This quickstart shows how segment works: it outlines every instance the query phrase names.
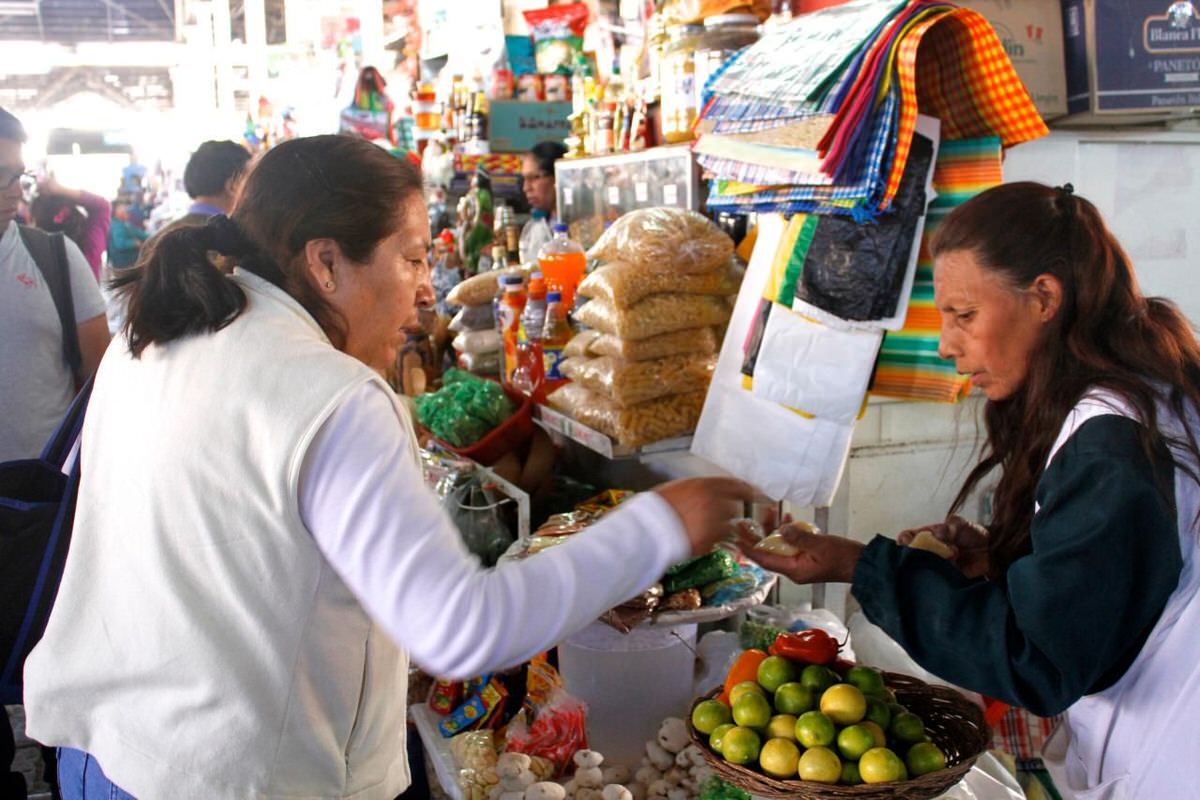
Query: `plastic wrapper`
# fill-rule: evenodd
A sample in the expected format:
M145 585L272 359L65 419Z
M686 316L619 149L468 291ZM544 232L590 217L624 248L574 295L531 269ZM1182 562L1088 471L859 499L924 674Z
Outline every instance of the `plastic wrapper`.
M926 180L933 155L933 144L927 137L915 134L898 193L893 204L895 210L870 223L858 223L851 218L829 215L821 217L805 258L796 297L845 320L864 321L888 318L895 314L920 219L926 207Z
M548 759L554 764L556 775L563 776L571 766L571 760L576 751L587 748L586 720L586 705L560 687L537 712L532 722L527 721L528 713L523 709L508 727L505 749L510 752L519 752Z
M555 73L569 75L577 57L582 51L582 42L589 15L587 3L577 2L523 12L534 44L534 53L537 72L544 75Z
M457 487L472 476L478 467L475 463L451 453L437 449L435 444L433 448L420 450L424 483L432 488L439 498L444 499Z
M551 406L573 417L583 424L601 432L627 447L639 447L658 441L688 434L694 431L702 410L706 392L700 391L663 397L624 410L608 399L576 384L567 384L551 394L547 399Z
M494 312L490 302L478 305L464 306L454 315L449 324L449 330L456 333L491 330L495 328L495 321Z
M649 361L627 361L606 356L595 358L573 358L565 360L561 367L563 374L575 382L608 398L624 409L663 396L707 389L715 366L716 356L678 355Z
M573 358L588 357L594 355L590 350L590 346L596 339L602 335L599 331L589 330L585 330L575 335L567 344L564 348L563 352L564 358Z
M498 784L499 777L496 771L497 755L494 742L494 732L490 730L468 732L457 735L450 740L451 751L459 768L457 782L462 791L464 800L487 800L491 788Z
M599 619L622 633L629 633L635 627L653 614L658 607L663 598L663 589L661 583L656 583L644 592L620 605L603 613Z
M619 218L596 242L588 253L589 258L606 263L620 261L635 265L647 271L674 275L710 272L728 264L734 253L734 241L712 221L695 211L670 207L653 207L630 212Z
M666 592L671 593L690 588L700 587L738 574L739 568L736 559L726 550L716 550L709 553L672 566L663 577L663 585Z
M666 596L658 607L658 611L685 611L699 609L703 602L703 598L699 590L695 588L689 588L674 592Z
M452 341L452 347L458 352L468 354L480 354L500 351L501 343L499 332L494 329L487 329L459 333Z
M703 586L700 591L705 605L720 606L732 603L752 593L767 580L765 572L754 564L740 565L738 572L733 575Z
M481 379L459 370L449 370L445 377L446 384L437 392L418 396L415 400L420 424L432 431L437 437L456 447L466 447L477 441L513 413L514 406L498 383Z
M654 294L627 308L619 308L600 300L591 300L576 312L576 321L591 328L628 340L640 340L666 333L703 326L724 325L731 317L731 307L726 298L700 295L668 294Z
M639 340L629 340L593 331L596 335L588 341L587 356L608 356L629 361L645 361L685 354L713 355L719 351L720 339L715 328L711 327L691 328L658 335Z
M500 270L492 270L478 274L466 279L450 290L446 297L447 304L455 306L468 306L489 304L499 291L499 277L510 275L525 275L524 270L517 268Z
M457 527L468 550L478 557L485 568L494 566L515 540L515 536L501 514L501 507L510 500L499 493L484 487L484 480L476 475L449 495L445 501L447 511Z
M501 361L501 354L499 350L485 353L467 353L459 354L456 362L459 368L480 375L498 375Z
M711 271L687 274L681 274L648 270L638 265L624 262L613 262L600 267L588 275L578 287L578 293L588 298L604 300L619 308L629 307L651 294L670 292L674 293L725 296L737 295L745 271L731 262Z

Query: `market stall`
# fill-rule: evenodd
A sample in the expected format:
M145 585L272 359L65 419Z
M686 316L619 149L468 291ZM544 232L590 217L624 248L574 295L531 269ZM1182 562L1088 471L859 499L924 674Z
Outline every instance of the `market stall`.
M508 258L507 225L489 225L477 210L502 192L478 177L501 163L469 143L454 153L456 181L474 176L460 236L503 242L483 270L478 249L463 253L468 273L450 294L457 366L505 386L511 407L473 437L441 444L501 477L473 507L508 507L505 481L524 493L531 521L498 558L529 558L584 528L625 496L675 476L728 473L752 482L771 502L745 509L747 525L786 511L860 538L925 523L945 512L976 435L970 381L939 356L928 239L951 209L1004 180L1005 152L1043 136L1062 97L1031 91L981 4L853 0L789 19L760 3L670 2L589 18L592 51L574 43L579 3L526 13L530 36L509 33L509 46L533 62L510 62L517 88L563 86L566 156L555 165L558 222L554 241L533 258ZM731 549L671 568L656 589L626 603L514 674L442 689L412 712L441 786L452 797L670 798L1026 796L1002 753L989 753L1002 711L921 671L883 633L855 617L844 588L780 586ZM554 466L539 485L527 476L535 440ZM442 741L469 727L490 731L458 749ZM833 650L812 650L822 631L833 633Z

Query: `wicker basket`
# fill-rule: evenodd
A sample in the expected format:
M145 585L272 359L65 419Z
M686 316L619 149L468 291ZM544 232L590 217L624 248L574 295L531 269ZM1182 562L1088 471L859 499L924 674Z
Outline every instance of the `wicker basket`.
M692 739L700 748L707 762L722 779L754 795L769 798L798 798L802 800L883 800L888 797L903 800L926 800L943 793L961 779L990 744L992 735L981 710L958 692L946 687L930 685L913 677L897 673L883 672L885 684L895 692L897 701L922 718L929 738L945 753L947 765L944 769L905 781L849 786L823 784L809 781L775 779L743 766L729 763L709 748L706 737L692 727L690 713L687 722ZM696 699L695 703L718 696L719 687Z

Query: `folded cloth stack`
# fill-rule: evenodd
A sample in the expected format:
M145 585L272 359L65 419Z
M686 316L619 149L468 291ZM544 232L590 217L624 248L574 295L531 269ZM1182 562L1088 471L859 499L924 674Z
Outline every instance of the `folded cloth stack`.
M714 176L707 205L712 210L839 214L864 220L889 210L900 186L919 113L941 120L943 140L997 136L1006 147L1044 135L1047 129L1010 62L992 26L977 11L931 0L853 0L803 16L769 32L724 65L706 83L695 151L702 166Z

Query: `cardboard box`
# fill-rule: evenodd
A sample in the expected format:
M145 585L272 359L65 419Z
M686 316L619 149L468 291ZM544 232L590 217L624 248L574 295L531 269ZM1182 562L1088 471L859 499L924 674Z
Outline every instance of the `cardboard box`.
M1064 0L1063 7L1068 89L1068 109L1071 114L1116 115L1156 115L1160 118L1193 112L1200 107L1200 21L1193 3L1173 3L1169 0ZM1120 123L1128 119L1122 116L1107 121Z
M489 139L492 152L526 152L539 142L550 140L561 142L570 135L570 124L567 117L572 113L572 103L566 102L492 101L489 111Z
M979 12L991 23L1012 63L1043 119L1049 120L1067 113L1067 85L1064 57L1062 15L1061 5L1053 0L956 0L957 4Z

